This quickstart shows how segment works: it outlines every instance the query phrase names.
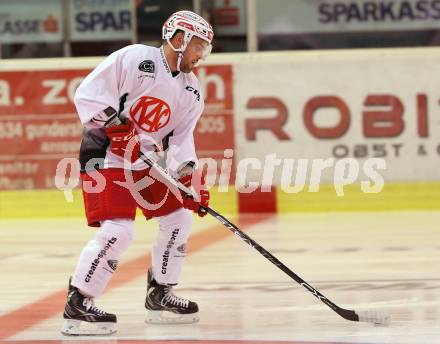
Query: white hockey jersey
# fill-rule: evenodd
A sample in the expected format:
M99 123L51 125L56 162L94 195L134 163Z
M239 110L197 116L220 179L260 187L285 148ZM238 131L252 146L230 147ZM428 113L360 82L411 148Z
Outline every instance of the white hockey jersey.
M93 167L87 164L90 159L103 158L103 168L115 167L124 168L124 159L110 152L109 143L103 127L96 127L96 121L90 121L109 107L115 109L121 116L129 119L133 122L139 138L142 152L147 153L155 150L155 145L159 145L166 139L168 148L167 155L168 168L173 172L181 165L190 161L197 162L194 143L193 134L196 124L204 108L204 102L199 83L194 73L186 73L180 72L177 76L173 77L164 55L163 48L157 48L138 44L125 47L111 54L90 73L82 82L75 93L74 102L81 121L84 125L83 138L80 151L80 159L82 170ZM131 168L141 169L146 167L139 159Z

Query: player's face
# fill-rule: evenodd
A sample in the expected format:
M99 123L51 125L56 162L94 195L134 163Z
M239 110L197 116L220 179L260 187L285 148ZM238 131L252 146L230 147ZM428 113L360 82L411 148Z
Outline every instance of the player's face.
M193 36L191 40L186 49L181 62L180 70L185 73L190 73L192 70L203 56L209 44L205 41L198 37Z

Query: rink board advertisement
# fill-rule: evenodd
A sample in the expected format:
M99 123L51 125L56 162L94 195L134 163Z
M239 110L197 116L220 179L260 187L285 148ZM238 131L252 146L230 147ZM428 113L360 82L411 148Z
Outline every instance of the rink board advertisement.
M267 156L275 156L283 165L286 159L337 159L352 158L359 162L360 171L364 162L371 158L384 158L387 166L382 173L387 182L437 181L440 160L439 81L440 70L438 49L387 50L349 52L295 53L225 54L211 56L209 63L199 68L197 72L206 101L206 109L196 129L195 138L200 157L212 157L217 161L218 170L226 148L234 149L234 165L244 159L255 158L263 164ZM4 66L0 76L0 190L53 188L56 165L61 158L77 157L81 136L81 127L72 102L74 92L81 80L102 59L67 59L59 61L59 67L49 67L41 61L20 61ZM250 167L247 171L248 180L261 178L264 169ZM328 168L322 175L321 183L333 182L333 168ZM274 183L279 184L280 167L276 165Z
M438 117L440 93L438 54L439 50L405 50L398 52L330 52L318 54L276 55L270 53L261 55L250 64L245 59L235 67L235 107L237 159L255 157L263 161L270 153L281 159L334 159L353 158L358 161L361 169L366 160L372 158L384 158L387 166L381 173L387 181L434 181L439 179L438 171L440 164L440 122ZM332 182L332 168L328 168L322 176L322 182ZM254 174L261 175L262 170L254 170Z
M78 154L82 135L82 126L78 118L73 102L74 92L81 81L100 59L95 59L89 68L76 69L67 63L69 70L37 70L25 71L21 70L0 72L0 141L0 190L33 189L54 188L54 176L58 164L62 158L78 158ZM232 66L203 66L198 70L199 78L206 81L206 110L196 129L195 137L200 157L208 156L218 160L222 160L224 149L234 149L234 136L232 110Z
M53 179L57 164L63 157L77 157L82 133L82 127L76 115L72 101L75 90L88 71L89 70L28 71L20 71L2 72L0 79L0 136L2 143L0 147L0 189L20 189L51 188L54 184Z
M13 1L4 1L0 2L0 40L2 44L54 42L62 42L63 36L62 2L58 0L41 0L37 1L31 0L15 0Z
M121 0L117 1L109 0L91 1L73 0L68 2L69 6L69 28L72 42L85 41L102 41L123 40L130 41L132 37L132 19L133 5L131 0Z
M268 1L262 0L257 0L257 20L259 33L268 34L292 33L349 32L361 31L426 30L439 28L440 10L440 0L410 0L406 1L398 0L340 0L336 1L322 0L297 0L293 1L277 0ZM278 8L284 8L281 14Z

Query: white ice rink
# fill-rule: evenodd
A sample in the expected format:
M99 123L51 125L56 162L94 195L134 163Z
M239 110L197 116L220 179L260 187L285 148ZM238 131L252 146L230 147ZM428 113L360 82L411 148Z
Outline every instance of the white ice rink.
M258 253L211 218L196 220L196 227L189 243L189 252L181 283L175 293L199 302L201 322L190 325L148 325L143 321L146 278L151 242L156 232L156 222L137 219L137 237L134 244L124 256L107 291L97 302L98 307L118 315L118 333L102 338L64 337L59 333L68 277L73 272L79 252L95 231L86 227L82 219L0 220L0 291L0 341L17 341L27 343L152 343L156 341L165 344L184 340L188 343L272 343L276 341L291 343L431 344L440 342L440 212L414 212L346 213L320 213L281 215L255 215L230 219L246 231L249 235L332 301L344 308L359 310L381 310L392 314L391 326L386 327L344 320Z

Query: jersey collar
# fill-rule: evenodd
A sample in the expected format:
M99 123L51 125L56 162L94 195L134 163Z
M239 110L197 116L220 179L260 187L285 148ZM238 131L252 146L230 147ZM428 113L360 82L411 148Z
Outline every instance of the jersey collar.
M179 72L175 75L172 73L166 58L165 55L163 45L162 45L159 50L160 50L160 53L163 64L167 72L170 76L174 78L178 76L181 73Z
M166 59L164 51L163 44L160 48L160 53L162 61L167 72L167 73L171 74L171 70Z

